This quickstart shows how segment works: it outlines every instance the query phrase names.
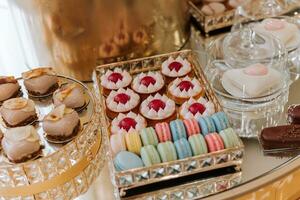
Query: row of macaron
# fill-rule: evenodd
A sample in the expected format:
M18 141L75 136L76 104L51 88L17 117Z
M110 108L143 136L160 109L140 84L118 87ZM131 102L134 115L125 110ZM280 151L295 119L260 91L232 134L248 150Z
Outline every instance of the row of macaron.
M122 171L141 167L145 166L148 167L156 164L173 161L203 154L219 151L225 149L232 148L240 146L240 141L237 135L232 128L228 128L218 133L211 133L204 136L200 134L197 134L189 136L188 139L184 138L181 138L175 141L174 143L170 141L163 142L156 145L148 145L141 147L139 154L134 153L129 151L121 151L115 156L114 161L115 169L118 171Z
M182 120L178 119L174 120L169 123L164 122L158 123L153 127L142 128L141 130L134 131L123 134L122 132L117 134L112 134L110 137L110 141L112 152L116 154L121 151L127 150L137 154L139 154L142 146L152 145L156 146L160 143L168 141L176 141L182 138L187 138L193 135L197 134L201 134L205 136L211 133L219 133L224 130L230 127L228 119L224 112L218 112L210 116L202 117L195 119L188 119Z

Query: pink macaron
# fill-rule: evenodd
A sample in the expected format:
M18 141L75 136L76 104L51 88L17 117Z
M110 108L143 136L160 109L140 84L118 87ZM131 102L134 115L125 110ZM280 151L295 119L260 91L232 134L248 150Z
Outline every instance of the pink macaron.
M168 141L172 141L171 133L170 128L168 123L164 122L160 123L157 123L155 126L155 130L158 137L160 143Z
M125 138L123 133L119 133L111 135L110 140L111 149L113 154L114 155L115 155L122 151L126 151L126 147Z
M220 134L214 133L210 133L209 135L208 133L205 137L206 142L209 150L209 152L213 152L218 151L224 149L224 144L222 138L218 135Z
M201 133L199 125L197 121L198 120L192 119L186 119L184 120L183 121L183 122L185 126L188 136L194 135L195 134L199 134Z

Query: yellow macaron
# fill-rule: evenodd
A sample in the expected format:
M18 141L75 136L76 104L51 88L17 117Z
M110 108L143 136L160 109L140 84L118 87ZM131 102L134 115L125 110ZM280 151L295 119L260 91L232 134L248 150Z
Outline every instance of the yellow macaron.
M137 132L130 132L125 134L125 138L127 150L138 155L140 155L140 151L142 146L142 144L139 133Z

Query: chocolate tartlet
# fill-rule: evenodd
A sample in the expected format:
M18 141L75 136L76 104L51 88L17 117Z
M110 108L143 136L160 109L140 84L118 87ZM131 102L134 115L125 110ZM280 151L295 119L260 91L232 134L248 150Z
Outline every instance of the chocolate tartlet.
M72 108L76 110L80 110L84 107L85 107L87 102L86 102L84 93L80 87L76 84L72 83L74 84L68 84L64 85L59 89L54 92L53 97L53 102L55 106L62 105L60 104L65 104L67 108Z
M32 123L38 119L36 111L34 102L32 100L23 98L19 97L21 98L15 98L7 100L6 100L0 108L0 113L2 118L4 122L7 127L11 127L24 126Z
M0 103L11 98L15 98L15 97L19 96L20 92L20 88L21 88L17 80L12 76L0 76Z
M284 126L270 127L263 129L260 136L262 145L265 150L277 149L288 148L300 148L300 125L282 125Z
M36 157L40 154L42 149L39 136L37 132L33 126L23 126L21 127L13 128L6 131L2 140L2 146L4 153L8 159L12 162L17 163L24 162L28 160L32 159Z
M61 142L67 141L72 138L76 136L80 130L80 120L78 114L75 110L68 108L63 104L55 108L47 115L45 117L43 121L43 130L44 130L46 134L46 138L50 141L54 141Z
M289 106L288 111L288 119L289 123L294 124L300 124L300 104L296 104L298 105L293 105Z
M35 96L40 96L49 95L53 93L59 86L57 77L52 69L53 68L38 68L22 73L22 78L24 79L24 83L25 87L30 95Z

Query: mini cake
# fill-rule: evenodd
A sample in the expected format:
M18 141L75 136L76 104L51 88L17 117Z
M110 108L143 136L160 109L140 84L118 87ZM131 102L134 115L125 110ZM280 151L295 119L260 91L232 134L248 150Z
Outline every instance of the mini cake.
M168 83L174 79L180 77L181 77L192 74L191 72L192 72L191 64L186 60L188 59L184 59L180 56L179 56L175 59L172 57L170 57L162 63L162 73L166 78L166 82Z
M204 90L200 84L200 82L195 78L191 78L187 76L183 78L178 78L171 82L168 87L168 91L167 92L169 97L174 100L176 104L182 104L186 101L192 97L196 99L200 98L204 94Z
M208 116L214 113L215 111L214 105L212 102L208 101L202 97L201 97L197 100L191 98L187 101L182 104L179 110L180 118L184 119L197 118L203 116Z
M4 153L8 159L12 162L17 163L24 162L30 159L37 157L41 152L42 147L41 147L39 135L33 126L23 126L21 127L13 128L8 130L4 133L4 137L2 140L2 146Z
M224 4L219 2L212 2L207 4L206 4L202 6L201 10L205 15L210 16L218 14L225 12L226 8Z
M151 95L141 103L140 109L140 113L147 119L150 126L154 125L159 122L168 122L176 118L176 109L175 102L164 95L163 96L158 93L153 96Z
M48 95L54 92L59 86L57 77L52 69L53 68L38 68L22 73L22 77L24 81L24 84L27 90L30 95L37 96Z
M147 126L147 122L146 121L141 115L133 113L134 112L130 112L127 114L120 113L116 118L115 117L111 123L111 133L113 134L120 133L139 132L139 131Z
M45 131L46 137L50 141L64 142L72 138L77 135L80 130L80 120L78 114L74 109L68 108L63 104L59 106L58 106L52 110L49 114L47 114L43 120L43 130Z
M101 85L103 88L103 94L106 96L108 96L111 90L117 90L120 88L125 88L129 86L132 80L132 78L130 74L126 71L119 68L115 68L114 71L108 70L105 74L101 76Z
M151 71L147 73L141 73L136 76L133 81L131 87L134 91L141 95L141 98L144 99L148 97L149 95L154 94L158 92L163 92L164 85L164 81L163 77L160 72L151 72Z
M20 88L21 88L17 80L12 76L0 76L0 103L11 98L15 98L15 97L19 96L20 92Z
M132 112L138 113L138 107L140 100L140 98L138 94L137 94L132 90L128 88L126 89L121 88L116 91L112 91L109 95L106 100L106 115L112 119L116 117L119 113L127 113L130 111L134 111Z
M37 115L34 102L32 100L23 98L14 98L12 99L6 100L3 104L0 109L0 113L4 122L7 127L11 127L24 126L32 123L38 119Z
M83 91L77 84L73 83L72 84L68 84L64 85L60 88L54 92L53 97L53 102L55 106L62 105L60 104L65 104L67 108L72 108L76 110L80 110L82 108L86 106L86 102L84 93Z

